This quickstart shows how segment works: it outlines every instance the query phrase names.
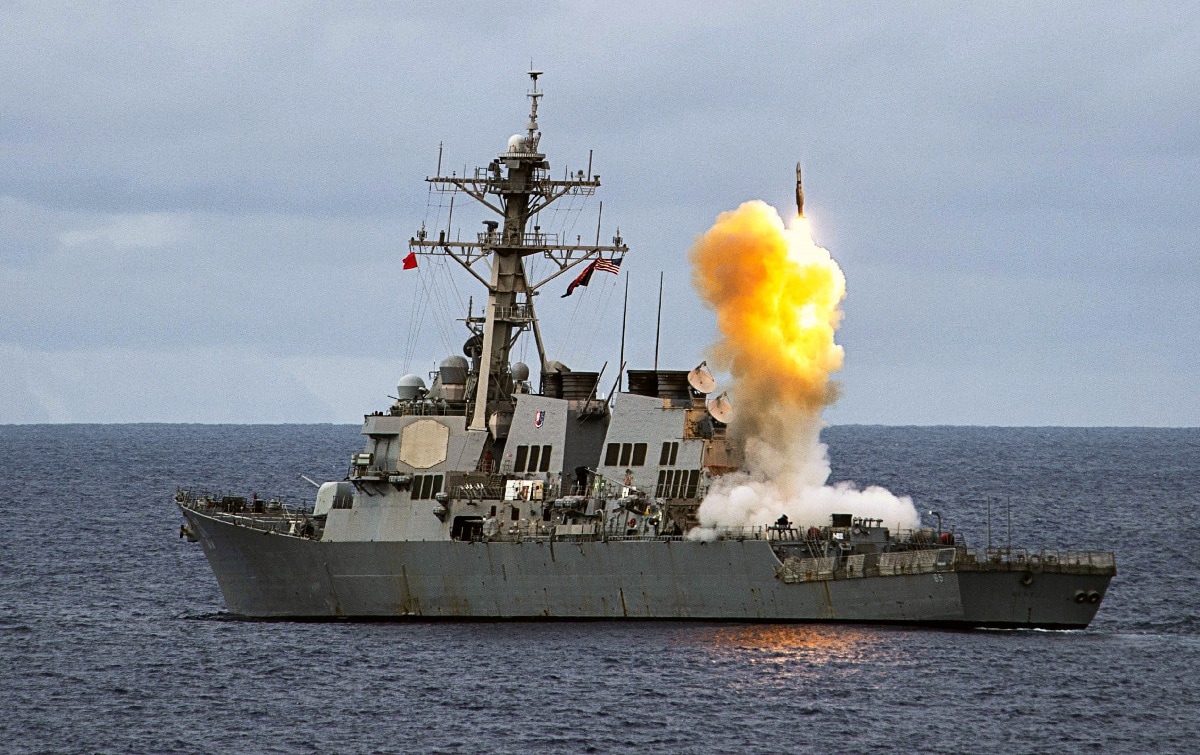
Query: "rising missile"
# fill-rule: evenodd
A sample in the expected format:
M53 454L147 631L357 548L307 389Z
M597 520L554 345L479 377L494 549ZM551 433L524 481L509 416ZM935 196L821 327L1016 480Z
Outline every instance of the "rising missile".
M797 212L799 216L804 217L804 197L802 184L801 166L799 162L796 165L796 186L795 184Z

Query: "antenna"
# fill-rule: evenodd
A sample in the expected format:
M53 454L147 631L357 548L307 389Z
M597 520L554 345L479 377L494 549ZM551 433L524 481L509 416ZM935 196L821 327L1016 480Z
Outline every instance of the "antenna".
M527 125L529 150L531 152L536 152L537 144L540 135L535 136L538 129L537 118L538 101L544 94L537 89L538 78L543 72L532 68L531 62L531 70L527 71L532 81L532 89L527 95L531 101L531 106L530 119Z
M699 365L688 373L688 381L692 388L703 394L708 394L713 392L717 385L716 380L706 367L706 361L702 361Z
M610 404L613 403L614 397L619 388L626 365L623 361L618 371L618 377L608 395L607 400Z
M707 402L707 408L711 416L718 421L724 424L729 424L732 418L733 408L727 397L727 392L723 392L717 398Z
M629 276L628 271L625 274L625 284L622 325L619 362L621 366L618 375L616 390L621 391L623 378L626 363L624 358L628 304Z
M582 422L586 419L587 411L590 406L591 401L596 397L602 376L607 367L608 362L606 361L602 367L601 371L597 375L595 382L594 382L591 390L591 394L580 411L579 421Z
M658 302L658 311L656 331L654 370L657 372L659 363L659 351L661 331L662 294L663 292L663 272L660 270L660 284Z

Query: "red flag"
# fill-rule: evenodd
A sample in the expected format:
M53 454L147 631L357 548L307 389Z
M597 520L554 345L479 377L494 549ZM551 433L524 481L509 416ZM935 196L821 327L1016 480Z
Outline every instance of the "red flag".
M413 269L418 267L417 258L414 252L410 252L402 261L402 269L406 270Z
M594 261L585 268L581 274L570 283L565 293L559 298L566 298L572 294L576 287L583 286L588 286L593 272L596 268L597 263Z

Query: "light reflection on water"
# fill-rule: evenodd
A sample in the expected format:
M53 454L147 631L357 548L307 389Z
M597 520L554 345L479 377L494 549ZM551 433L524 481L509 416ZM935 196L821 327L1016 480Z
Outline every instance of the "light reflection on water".
M753 624L699 628L678 639L680 643L706 649L713 659L736 660L741 663L786 666L817 667L833 663L851 666L868 663L875 665L901 663L905 655L896 641L894 633L848 625L793 625Z

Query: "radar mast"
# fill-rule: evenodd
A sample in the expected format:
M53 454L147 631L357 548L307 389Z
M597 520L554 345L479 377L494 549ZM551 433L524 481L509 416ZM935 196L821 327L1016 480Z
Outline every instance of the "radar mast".
M474 431L485 431L493 414L512 410L513 379L509 372L510 352L519 334L531 329L535 337L542 373L551 369L532 302L535 294L543 286L585 261L599 259L603 253L624 255L629 250L618 234L610 245L570 243L535 226L532 233L527 231L529 219L563 196L592 196L600 183L598 175L580 170L557 181L549 177L549 163L539 149L541 134L537 121L539 101L545 94L537 88L541 71L529 70L532 87L527 94L531 107L525 135L517 134L509 138L507 148L485 168L475 168L473 175L426 177L439 192L464 193L503 218L503 224L485 220L485 229L472 241L451 240L445 230L432 240L424 229L408 242L411 253L444 256L459 264L489 291L484 316L467 317L468 324L477 334L467 344L477 343L478 368L472 394L466 397L474 403L467 426ZM538 281L529 281L523 259L538 253L555 265L550 274ZM476 267L482 259L491 272L487 278Z

